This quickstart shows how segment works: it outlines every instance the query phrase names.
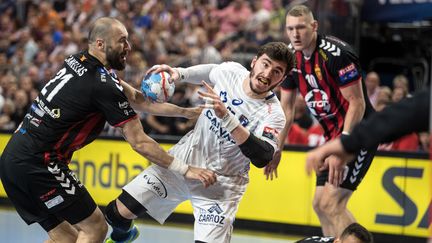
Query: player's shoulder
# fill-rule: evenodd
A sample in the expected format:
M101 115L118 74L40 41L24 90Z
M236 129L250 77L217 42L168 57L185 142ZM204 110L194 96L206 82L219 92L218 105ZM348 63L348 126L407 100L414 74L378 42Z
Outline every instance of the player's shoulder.
M237 62L231 61L226 61L228 62L224 62L218 65L217 69L219 69L219 71L231 72L246 71L248 70L244 67L244 66Z
M353 49L349 44L342 40L336 37L329 35L318 35L317 46L318 44L318 49L321 55L325 58L336 58L345 55L350 55L354 54L355 56L355 53Z

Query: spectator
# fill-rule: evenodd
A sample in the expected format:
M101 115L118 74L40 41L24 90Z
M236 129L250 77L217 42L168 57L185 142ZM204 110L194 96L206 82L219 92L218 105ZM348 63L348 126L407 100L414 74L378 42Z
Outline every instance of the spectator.
M370 72L366 75L365 82L367 93L368 96L370 101L374 108L376 108L377 104L378 97L379 93L380 79L379 74L373 71L371 72Z

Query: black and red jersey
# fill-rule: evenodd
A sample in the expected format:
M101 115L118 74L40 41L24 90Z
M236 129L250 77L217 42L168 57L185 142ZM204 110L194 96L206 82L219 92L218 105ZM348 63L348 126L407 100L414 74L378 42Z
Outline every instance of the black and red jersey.
M363 91L366 107L364 117L367 117L373 110L366 93L366 89L361 74L361 70L358 58L351 46L344 42L332 36L318 35L316 49L310 57L306 59L301 51L295 51L296 61L296 65L291 74L282 84L282 89L298 89L304 98L307 105L313 116L319 121L323 128L325 133L324 135L327 140L337 137L343 130L344 120L348 109L349 103L343 96L340 89L356 83L357 82L362 82Z
M107 70L99 60L85 51L75 55L69 56L62 67L52 79L46 84L32 104L22 123L12 137L5 151L12 153L17 157L36 156L43 159L46 163L54 161L68 163L74 151L79 149L96 139L102 130L106 122L114 126L119 126L137 115L131 107L124 93L120 82L115 73Z

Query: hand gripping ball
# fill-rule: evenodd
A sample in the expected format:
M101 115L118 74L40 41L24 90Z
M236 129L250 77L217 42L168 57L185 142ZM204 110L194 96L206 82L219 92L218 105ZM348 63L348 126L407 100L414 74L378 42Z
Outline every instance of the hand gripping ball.
M175 83L169 83L168 79L169 79L170 75L166 72L161 72L159 73L151 73L146 75L142 81L141 86L141 90L144 96L148 98L152 101L161 103L166 102L171 98L175 90Z

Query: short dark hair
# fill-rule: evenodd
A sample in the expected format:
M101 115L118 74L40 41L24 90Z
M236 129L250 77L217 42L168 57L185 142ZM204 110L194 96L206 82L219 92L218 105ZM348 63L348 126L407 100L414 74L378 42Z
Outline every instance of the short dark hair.
M372 234L364 227L357 223L352 223L343 231L340 237L341 240L345 239L349 236L352 235L359 239L362 243L371 243L375 242L373 240Z
M309 7L308 7L305 5L295 5L287 11L287 16L292 16L297 17L311 15L313 16L313 14Z
M264 54L265 54L274 60L279 61L286 63L286 67L285 74L289 73L292 69L294 67L295 61L295 56L285 43L281 42L270 42L268 43L263 45L258 49L257 58L258 58Z
M101 17L91 24L90 29L88 36L88 43L93 43L98 38L110 38L111 36L112 26L117 23L122 23L117 20L117 19L110 17Z

